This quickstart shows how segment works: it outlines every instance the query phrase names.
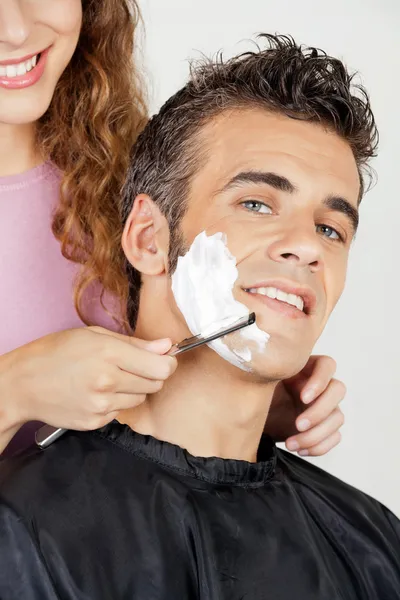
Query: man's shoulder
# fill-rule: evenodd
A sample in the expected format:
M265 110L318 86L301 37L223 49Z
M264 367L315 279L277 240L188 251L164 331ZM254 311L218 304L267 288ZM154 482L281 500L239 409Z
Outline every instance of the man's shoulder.
M312 495L333 503L341 502L344 505L359 503L372 508L381 507L380 503L372 497L321 468L310 462L283 450L278 450L278 467L298 490L301 493L308 496Z
M343 518L349 523L353 523L355 527L359 527L365 530L379 528L383 531L393 532L396 539L400 540L400 522L387 507L374 498L315 465L283 450L278 450L278 469L291 484L300 498L306 503L313 506L316 515L320 512L328 519L330 514L333 520Z
M157 461L147 460L129 444L129 434L124 439L124 429L118 424L111 424L99 430L91 432L81 432L69 431L44 450L33 446L13 457L0 460L0 506L9 506L25 519L37 522L44 526L48 523L52 524L57 513L67 515L74 519L77 511L82 515L92 516L94 508L106 503L110 506L116 507L120 501L122 491L143 504L152 488L153 482L162 474L176 488L178 476L165 471Z
M48 506L50 497L52 504L66 497L65 491L69 490L68 496L77 488L87 481L91 473L95 482L96 474L101 466L109 449L105 441L97 433L87 432L69 432L61 438L44 450L34 445L14 456L0 460L0 502L12 506L19 512L29 515L31 511L40 512L40 507Z

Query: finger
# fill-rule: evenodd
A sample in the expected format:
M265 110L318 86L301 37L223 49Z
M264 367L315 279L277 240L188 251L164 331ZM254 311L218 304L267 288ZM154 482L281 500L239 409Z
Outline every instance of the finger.
M164 354L169 351L172 345L172 342L170 338L164 338L153 340L144 340L133 336L129 336L110 331L104 328L95 326L96 327L90 327L89 329L94 332L103 335L107 335L114 338L136 347L160 354Z
M115 379L115 383L113 391L118 394L154 394L162 389L164 381L160 380L155 380L137 376L124 371L119 371L119 372Z
M336 409L321 423L308 431L289 438L286 442L286 446L288 450L295 451L302 449L307 449L322 442L334 433L339 430L344 423L344 415L340 409Z
M146 394L127 394L122 393L118 394L114 394L112 398L108 399L108 409L100 412L94 419L94 422L98 425L92 429L100 427L118 417L122 411L133 408L136 408L146 400ZM97 424L99 423L104 423L101 425Z
M131 394L151 394L155 393L161 389L163 385L163 381L141 377L116 368L108 373L104 373L98 377L94 389L101 394L116 394L120 393ZM111 406L109 410L115 410Z
M120 341L120 340L110 336L103 336L106 343L103 344L103 358L110 364L117 366L122 370L148 379L163 380L167 379L175 371L177 364L177 359L171 356L157 354Z
M336 371L336 362L331 357L325 356L314 356L310 362L309 368L312 368L307 379L300 392L300 399L306 404L310 403L325 391Z
M80 430L94 430L103 427L118 417L119 411L113 411L102 415L100 414L93 414L85 423L77 424L73 429Z
M121 411L137 407L144 402L146 398L146 394L118 394L117 397L118 408L118 412Z
M344 399L346 392L346 388L342 382L333 378L328 385L327 389L323 393L312 405L297 417L296 422L296 426L299 431L305 431L317 425L326 419L340 403Z
M322 442L316 445L306 449L298 451L300 456L321 456L327 453L340 443L342 438L341 433L337 431L327 438Z

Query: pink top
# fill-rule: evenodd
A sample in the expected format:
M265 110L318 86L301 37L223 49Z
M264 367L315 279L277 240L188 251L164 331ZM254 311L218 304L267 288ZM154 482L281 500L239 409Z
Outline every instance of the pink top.
M46 163L18 176L0 177L0 338L0 355L50 333L83 326L75 310L73 300L73 283L78 267L62 256L59 243L54 237L51 230L52 214L58 202L59 194L60 174L51 163ZM11 455L34 442L34 431L41 425L35 421L24 425L5 450L3 456ZM116 329L115 321L101 308L97 295L89 299L90 316L94 323L112 330Z
M62 256L59 243L54 237L51 230L52 214L58 200L60 177L57 169L48 162L20 175L0 177L0 303L0 355L47 334L70 328L84 326L76 314L73 302L73 281L78 267ZM104 312L98 301L93 301L91 317L96 324L115 330L116 326L112 319Z

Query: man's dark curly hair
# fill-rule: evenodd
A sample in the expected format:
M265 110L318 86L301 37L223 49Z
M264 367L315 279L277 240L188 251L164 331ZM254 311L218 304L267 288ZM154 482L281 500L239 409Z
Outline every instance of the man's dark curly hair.
M191 180L204 163L207 157L197 135L206 124L227 109L261 108L294 118L320 124L337 134L347 142L351 148L360 174L360 201L365 190L364 173L369 159L375 155L378 139L378 135L367 92L361 85L356 85L343 63L318 49L299 46L290 36L263 34L258 37L257 51L247 52L225 61L220 54L216 60L203 62L192 69L188 83L165 103L159 112L149 122L139 137L133 149L130 168L122 200L122 216L124 223L131 210L135 197L142 192L148 194L167 218L170 229L170 273L175 269L178 256L185 251L179 225L186 209L186 201ZM128 319L133 329L136 322L139 304L140 274L131 267L127 266L130 285L128 308Z

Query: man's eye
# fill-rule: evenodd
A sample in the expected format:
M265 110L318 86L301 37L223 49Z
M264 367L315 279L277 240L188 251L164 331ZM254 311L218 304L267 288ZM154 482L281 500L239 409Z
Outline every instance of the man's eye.
M336 230L329 226L325 225L317 225L316 230L317 228L317 232L330 239L335 240L342 240L342 237Z
M244 207L250 211L263 214L272 214L272 210L269 206L264 203L260 201L252 200L248 200L241 203Z

